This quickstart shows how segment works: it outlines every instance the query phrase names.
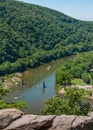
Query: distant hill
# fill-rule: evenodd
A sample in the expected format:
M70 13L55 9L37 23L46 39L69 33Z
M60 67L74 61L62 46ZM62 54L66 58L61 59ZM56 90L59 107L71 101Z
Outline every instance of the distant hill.
M74 54L78 52L83 52L93 50L93 22L88 22L80 21L65 15L57 11L39 6L16 1L14 0L0 0L0 58L0 75L3 75L17 71L22 71L30 67L34 67L38 66L43 63L49 62L56 59Z

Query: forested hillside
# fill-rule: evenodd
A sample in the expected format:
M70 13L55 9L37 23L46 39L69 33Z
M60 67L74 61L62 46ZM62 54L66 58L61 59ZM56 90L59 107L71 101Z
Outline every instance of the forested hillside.
M93 22L86 22L77 20L67 16L57 11L42 7L13 0L0 0L0 75L3 75L17 71L22 71L26 69L27 68L34 67L38 66L43 63L49 62L56 59L74 54L78 52L83 52L88 51L93 49Z

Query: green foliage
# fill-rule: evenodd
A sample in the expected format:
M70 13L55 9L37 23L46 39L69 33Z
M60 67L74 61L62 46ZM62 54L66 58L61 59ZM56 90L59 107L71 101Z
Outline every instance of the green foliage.
M70 85L71 84L71 80L72 78L70 74L65 71L62 71L57 74L60 75L56 77L56 83L62 85Z
M0 100L0 110L6 108L8 108L6 102L2 100Z
M56 115L60 115L61 113L61 108L65 106L62 105L65 103L63 103L61 98L57 97L53 98L55 99L52 98L48 99L45 101L45 105L42 111L42 114L47 115L52 115L50 114Z
M93 80L92 78L91 83L93 86Z
M74 78L71 82L71 84L76 85L85 85L85 84L82 79L76 78Z
M64 81L65 82L68 81L68 77L69 77L69 81L68 84L65 84L66 85L70 84L68 85L72 84L71 83L75 85L79 85L81 83L77 83L76 81L80 82L81 81L77 79L79 79L83 80L85 84L90 84L92 80L93 80L92 75L91 69L93 65L93 52L89 52L85 53L79 54L74 57L71 59L64 62L61 66L61 67L58 68L56 72L56 83L59 84L64 85ZM75 80L76 79L78 80Z
M42 111L42 114L47 115L51 114L56 115L66 114L69 115L86 115L90 112L91 108L90 104L87 102L82 101L82 95L81 91L75 88L71 89L73 88L69 88L68 90L67 88L67 91L63 98L59 97L57 97L49 99L46 100L45 105Z
M23 101L19 101L17 102L13 102L8 104L7 102L8 108L13 108L22 109L27 107L25 102Z
M0 86L0 94L3 95L4 95L9 92L8 90L3 88L3 87Z
M74 19L63 14L57 11L46 8L39 6L28 4L14 0L1 0L0 3L0 57L1 55L0 62L0 75L4 75L15 72L20 71L22 71L28 68L36 67L43 63L49 62L52 60L54 60L62 57L69 56L78 52L83 52L93 50L93 22L85 22ZM76 71L75 75L77 75L79 71Z
M3 100L2 101L2 96L6 94L7 94L8 90L7 90L0 86L0 111L1 109L10 108L16 108L21 109L26 108L26 103L23 101L16 102L8 103Z
M82 76L82 78L86 84L90 84L91 82L91 77L89 73L83 73Z
M10 108L16 108L21 109L26 108L26 103L22 101L18 102L7 103L3 100L0 100L0 111L1 109Z

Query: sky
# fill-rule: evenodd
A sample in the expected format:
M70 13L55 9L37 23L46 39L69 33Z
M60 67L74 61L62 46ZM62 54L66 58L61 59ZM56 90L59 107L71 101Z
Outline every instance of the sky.
M82 20L89 21L93 21L93 0L20 0L27 3L30 3L43 6L46 7L57 10L65 14L74 18L76 18Z

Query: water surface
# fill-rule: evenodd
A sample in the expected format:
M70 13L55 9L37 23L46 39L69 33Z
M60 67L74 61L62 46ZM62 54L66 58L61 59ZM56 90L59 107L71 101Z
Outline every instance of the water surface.
M26 70L26 71L21 74L23 75L22 78L25 84L26 85L21 86L17 86L11 90L11 92L7 93L9 94L5 96L4 99L9 102L14 101L19 101L21 100L26 102L28 107L27 108L25 111L25 112L30 113L36 114L40 112L40 110L44 105L45 99L52 97L54 97L56 95L55 78L55 71L57 68L57 67L61 65L63 61L66 60L66 59L62 60L60 60L54 61L48 64L42 65L39 67L35 69ZM43 88L43 82L45 86Z

